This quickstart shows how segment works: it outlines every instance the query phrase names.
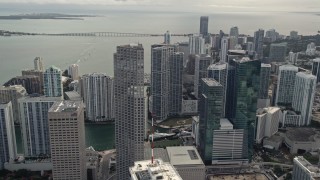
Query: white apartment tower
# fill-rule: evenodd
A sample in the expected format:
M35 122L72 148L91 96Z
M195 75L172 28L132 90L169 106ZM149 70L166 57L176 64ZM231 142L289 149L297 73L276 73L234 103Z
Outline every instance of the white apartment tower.
M84 117L84 109L82 101L58 101L52 105L48 112L49 122L49 127L51 147L51 157L53 168L53 179L58 180L70 180L68 179L86 180L87 176L85 146L85 140Z
M221 41L221 45L220 56L220 62L227 62L227 55L229 48L228 43L229 45L228 38L229 37L223 37Z
M194 35L189 37L189 44L190 54L204 54L205 52L205 42L204 38L200 35Z
M90 74L86 74L82 76L82 83L84 100L86 107L86 118L91 121L104 121L113 119L114 117L113 102L114 102L113 93L113 78L112 78L108 76L104 73L94 73Z
M72 76L71 77L71 79L76 80L80 79L79 78L79 66L77 64L73 64L69 66L68 71L68 75Z
M62 77L62 73L60 69L54 66L50 66L44 73L44 95L48 97L63 97L63 92Z
M0 104L0 169L1 171L4 167L4 163L7 162L13 162L13 161L17 156L17 149L16 142L14 125L13 118L13 113L12 106L11 102L9 102L5 104Z
M292 106L295 110L300 112L302 117L302 122L301 126L309 125L311 121L311 117L312 109L314 98L316 88L317 80L316 76L302 72L298 72L296 75L295 85L294 86L293 97Z
M38 71L42 71L43 72L44 71L43 62L43 58L41 57L36 57L34 60L34 69Z
M116 159L117 163L116 162L117 179L121 180L129 178L129 167L134 165L134 161L139 161L144 159L144 132L145 124L144 91L144 50L142 44L131 44L127 45L117 46L117 50L114 56L114 91L116 101L115 102L115 124L116 146L117 155Z
M298 67L291 65L284 65L279 67L278 82L277 90L276 95L276 99L275 104L279 106L280 105L286 106L287 105L291 105L293 97L293 93L295 82L296 74L298 71Z
M62 100L58 97L33 97L27 96L29 97L23 97L18 100L19 104L21 123L21 129L23 141L24 153L27 156L37 156L40 154L45 154L49 155L50 153L49 127L48 122L48 111L51 106L57 101Z

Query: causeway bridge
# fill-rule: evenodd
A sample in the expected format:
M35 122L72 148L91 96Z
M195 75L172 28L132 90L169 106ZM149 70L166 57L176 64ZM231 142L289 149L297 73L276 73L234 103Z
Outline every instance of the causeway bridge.
M75 33L36 33L18 32L10 31L0 30L0 36L22 36L20 35L29 36L80 36L99 37L153 37L162 36L165 34L158 34L138 33L133 33L113 32L95 32ZM192 36L192 34L171 34L171 36Z

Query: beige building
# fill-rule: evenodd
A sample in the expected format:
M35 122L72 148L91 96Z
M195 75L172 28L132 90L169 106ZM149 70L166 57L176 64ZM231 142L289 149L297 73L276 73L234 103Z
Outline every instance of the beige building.
M72 179L83 180L87 179L86 161L85 154L85 142L84 119L84 112L83 103L80 101L58 101L52 105L48 112L49 122L49 127L51 147L51 155L53 167L53 179L58 180L68 180Z

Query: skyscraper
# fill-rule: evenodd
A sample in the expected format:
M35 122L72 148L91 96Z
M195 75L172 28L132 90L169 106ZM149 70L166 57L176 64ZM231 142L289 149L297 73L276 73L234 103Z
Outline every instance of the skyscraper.
M164 44L170 44L171 40L171 35L169 31L167 31L164 35Z
M279 105L286 106L291 105L293 97L293 93L295 84L296 73L298 72L298 67L291 65L284 65L279 67L278 82L276 96L275 104L279 106Z
M194 35L189 37L189 44L190 54L204 54L205 52L205 41L203 37L198 35Z
M16 85L14 86L4 87L0 87L0 103L7 103L11 101L12 105L13 117L14 122L20 124L21 122L19 115L19 110L18 99L22 97L27 95L27 93L24 87L20 85Z
M87 179L86 159L85 148L85 140L84 117L84 109L82 101L59 101L54 103L48 112L49 119L48 124L50 135L51 150L51 154L53 179L58 180L74 179L85 180Z
M44 95L48 97L62 97L63 95L62 77L62 73L60 69L54 66L50 66L44 73Z
M151 84L152 106L152 112L155 116L155 120L160 121L166 120L169 114L169 105L168 107L169 95L170 65L169 63L171 55L174 53L174 47L172 46L161 46L163 47L158 47L152 48L151 57L151 80L152 86Z
M249 158L250 160L253 153L254 131L254 124L256 117L257 102L259 90L260 82L260 74L261 62L257 60L252 60L246 57L239 59L234 59L231 63L235 68L235 79L234 79L236 94L235 98L236 104L235 118L233 120L235 129L244 129L244 134L245 138L244 139L248 142L244 142L244 146L243 150L244 154L244 158Z
M214 79L222 85L224 89L223 96L223 107L222 116L225 117L225 104L226 100L227 86L227 65L229 64L225 63L219 62L220 63L212 64L208 67L208 78L212 78Z
M235 37L236 41L235 43L238 44L239 32L238 27L234 26L236 27L231 27L230 32L230 37L233 36Z
M289 63L294 64L296 64L298 57L299 53L293 53L291 50L289 53Z
M43 81L43 77L44 79L43 74L44 72L39 70L35 70L31 69L32 70L22 70L22 77L27 76L25 77L31 76L35 76L39 77L40 81L40 84L36 86L40 86L40 94L43 94L43 85L44 87Z
M212 62L213 60L211 56L210 55L202 54L200 55L196 55L195 60L195 68L194 85L194 93L195 97L199 98L201 95L201 88L200 90L201 83L201 79L207 77L207 69Z
M287 45L287 43L272 43L270 47L269 60L271 62L284 62L286 57Z
M68 75L72 76L71 77L71 79L76 80L80 79L79 78L79 66L77 64L73 64L69 66L68 71Z
M199 132L200 140L200 154L205 164L211 164L212 160L213 138L213 131L220 129L220 118L222 117L223 103L223 86L212 78L202 78L201 81L202 85L201 86L200 108Z
M210 17L206 16L201 16L200 19L200 34L204 35L202 36L207 36L208 34L208 18Z
M290 39L294 39L294 40L299 38L298 33L297 31L290 31Z
M86 118L91 121L103 121L110 120L114 118L114 112L113 105L114 107L113 86L113 78L112 78L108 76L104 73L94 73L90 74L86 74L82 76L82 90L84 98L84 101L86 105Z
M317 83L320 82L320 58L315 58L317 59L313 59L312 64L312 74L316 76L317 78Z
M117 179L127 179L129 176L128 168L134 165L134 161L144 160L144 129L145 125L144 116L144 85L144 50L141 44L131 44L129 45L117 46L117 51L114 55L114 77L115 107L115 124L116 146L117 155L116 158L117 164L116 162Z
M183 94L182 91L183 83L182 79L183 71L184 53L178 52L176 52L170 56L169 64L170 70L169 89L169 115L174 116L174 115L178 115L181 113L182 99Z
M310 124L311 120L311 116L314 98L316 87L317 82L315 81L317 80L315 76L311 74L309 74L302 72L297 72L295 82L293 94L292 107L297 111L301 112L302 120L301 126L305 126Z
M4 163L7 162L13 162L14 160L17 156L17 150L15 132L13 117L13 114L11 102L9 102L4 104L0 103L0 169L1 171L4 167Z
M44 71L43 62L43 58L41 57L36 57L34 60L34 70L43 71Z
M21 121L21 128L23 141L24 153L27 156L37 156L41 154L51 155L50 148L49 131L48 112L49 108L57 101L62 100L58 97L33 97L29 96L27 97L23 97L18 100L19 104L20 113Z
M220 62L227 62L227 54L229 49L228 42L228 37L223 37L221 41L221 45L220 56Z
M260 80L260 85L258 98L261 99L268 99L269 82L270 78L271 66L272 65L268 64L261 63Z
M264 30L262 29L260 29L254 33L254 49L256 53L257 57L257 59L262 59L263 57L263 44L264 34Z
M40 78L37 76L31 75L27 75L25 76L19 76L12 78L7 82L3 85L5 86L22 85L26 90L28 94L40 94L42 93L41 86Z

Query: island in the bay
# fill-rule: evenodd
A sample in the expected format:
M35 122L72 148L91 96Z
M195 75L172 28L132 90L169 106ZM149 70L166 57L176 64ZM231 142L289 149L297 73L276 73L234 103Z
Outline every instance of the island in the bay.
M0 16L0 20L14 20L31 19L51 19L62 20L60 19L67 20L84 20L84 17L94 17L96 16L88 15L73 15L54 13L34 13L30 14L20 14L16 15Z

